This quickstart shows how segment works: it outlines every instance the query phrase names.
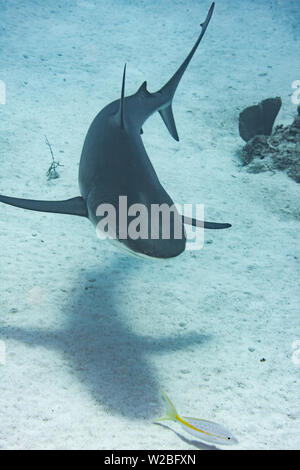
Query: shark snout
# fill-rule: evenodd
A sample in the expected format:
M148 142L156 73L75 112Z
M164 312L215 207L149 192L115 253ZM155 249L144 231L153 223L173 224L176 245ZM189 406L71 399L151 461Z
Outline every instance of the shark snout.
M155 206L150 209L143 216L141 212L137 218L133 217L128 220L127 232L128 236L125 240L119 238L119 241L125 245L132 252L148 257L165 259L175 257L179 255L185 250L186 240L184 226L182 222L182 218L178 213L174 205L170 208L168 204ZM156 213L155 208L158 207L159 209Z
M172 258L178 256L185 251L186 242L185 237L181 239L157 240L131 240L121 241L125 248L135 255L145 257L160 259L165 259Z

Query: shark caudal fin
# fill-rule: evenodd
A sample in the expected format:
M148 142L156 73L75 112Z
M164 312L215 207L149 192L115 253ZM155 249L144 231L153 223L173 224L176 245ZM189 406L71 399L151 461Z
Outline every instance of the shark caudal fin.
M179 141L179 137L177 131L175 122L172 108L172 104L171 104L165 108L159 110L159 112L164 122L172 137L177 141Z
M88 217L88 213L86 205L84 199L81 197L77 197L70 199L62 201L45 201L37 200L23 199L11 197L0 195L0 202L17 207L30 210L42 212L47 212L64 214L75 215L84 217Z
M147 90L147 82L145 81L134 95L126 98L129 105L134 101L134 112L132 112L133 106L131 108L131 122L133 122L138 132L142 133L141 130L144 123L154 112L158 111L171 135L177 142L179 139L176 127L172 107L172 103L174 95L181 78L192 58L201 41L209 23L214 9L214 4L213 2L205 20L201 25L201 31L198 38L190 52L182 64L169 80L159 91L152 93ZM121 98L119 115L123 108L123 120L124 118L124 103L122 104L122 98Z
M175 92L180 81L186 69L199 45L204 35L213 13L215 4L213 1L205 20L201 25L201 32L196 42L188 55L182 64L171 78L157 93L161 95L164 98L165 104L158 109L161 116L165 124L171 135L175 140L179 140L172 109L172 102Z

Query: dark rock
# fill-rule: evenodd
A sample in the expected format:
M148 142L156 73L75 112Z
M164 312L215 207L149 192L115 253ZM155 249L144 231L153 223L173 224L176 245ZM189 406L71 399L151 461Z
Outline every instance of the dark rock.
M290 126L286 126L280 125L275 127L273 134L271 136L257 135L251 138L243 148L241 154L241 158L244 165L247 165L248 172L256 173L270 170L272 171L279 170L286 171L289 176L300 184L300 115L297 115L293 122Z
M271 98L264 100L258 104L247 108L242 111L239 116L239 132L241 137L247 142L252 138L257 135L271 135L273 127L274 122L276 118L281 107L282 102L280 96L275 98Z

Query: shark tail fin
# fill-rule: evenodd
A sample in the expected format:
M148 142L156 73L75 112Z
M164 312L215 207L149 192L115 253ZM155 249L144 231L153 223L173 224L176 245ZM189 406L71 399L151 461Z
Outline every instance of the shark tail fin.
M125 87L126 69L126 64L125 62L123 73L122 86L120 102L119 115L120 128L124 129L124 103Z
M171 104L165 108L159 110L159 112L164 122L172 137L177 141L179 141L179 137L177 131L175 122L172 108L172 104Z
M215 5L214 1L210 8L206 18L204 22L200 24L201 28L201 31L196 42L188 55L184 61L174 74L169 80L159 91L160 95L164 95L167 105L159 109L160 114L168 129L173 138L178 141L179 140L176 128L173 114L172 109L172 102L175 92L180 81L195 52L197 49L204 35L213 13Z
M161 393L164 399L166 407L165 414L164 416L159 418L154 421L156 422L161 421L165 421L169 420L176 421L178 415L177 411L175 407L167 395L162 390Z
M85 201L82 197L76 197L71 199L60 201L45 201L37 200L23 199L11 197L0 195L0 202L17 207L21 208L35 211L56 213L74 215L85 217L88 217L88 212Z

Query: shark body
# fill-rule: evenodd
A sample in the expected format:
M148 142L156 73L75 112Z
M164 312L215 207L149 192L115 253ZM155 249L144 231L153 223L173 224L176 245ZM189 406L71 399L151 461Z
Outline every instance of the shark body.
M0 202L30 210L75 215L88 218L96 227L103 218L104 214L99 215L99 205L111 204L116 210L120 209L120 196L126 196L129 208L141 203L147 209L147 213L141 221L147 225L147 237L141 238L120 236L132 221L134 216L129 217L126 221L116 220L114 233L116 242L134 254L155 258L169 258L179 255L185 250L186 240L184 224L213 229L222 229L232 226L226 223L203 222L195 219L184 217L178 213L171 198L161 184L148 156L141 137L143 124L154 112L158 111L171 135L175 140L179 140L172 109L172 101L179 82L200 43L210 21L214 8L213 3L201 28L200 34L192 49L182 64L166 84L158 92L150 93L147 89L147 82L143 83L135 94L125 97L125 86L126 64L124 68L121 98L109 104L101 110L92 123L85 138L79 166L79 180L80 196L62 201L47 201L23 199L0 195ZM151 209L153 205L166 205L173 208L169 223L169 238L162 237L163 229L161 221L158 228L158 238L151 237L152 230ZM175 234L178 223L182 228L180 237Z

